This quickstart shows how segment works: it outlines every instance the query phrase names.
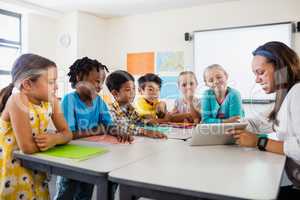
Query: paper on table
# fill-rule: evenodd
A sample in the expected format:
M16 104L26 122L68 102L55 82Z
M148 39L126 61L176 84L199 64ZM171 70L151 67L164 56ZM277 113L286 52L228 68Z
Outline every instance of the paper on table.
M57 146L55 147L46 151L37 153L38 154L51 156L65 158L75 159L80 160L84 160L96 155L98 156L108 152L108 149L101 147L92 147L80 145L70 144L65 144L67 145Z

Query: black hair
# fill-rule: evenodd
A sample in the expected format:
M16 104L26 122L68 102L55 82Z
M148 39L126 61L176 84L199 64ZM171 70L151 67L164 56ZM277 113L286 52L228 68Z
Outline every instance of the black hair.
M78 81L77 78L78 76L80 80L82 80L84 76L88 75L93 69L96 69L98 73L101 70L106 70L104 71L108 72L108 68L97 60L95 59L93 60L87 57L82 57L84 58L78 59L69 67L70 72L69 70L68 76L71 78L69 78L69 82L71 83L72 88L76 88L75 87Z
M24 79L28 78L32 81L35 81L41 76L42 72L47 70L48 68L52 67L56 67L56 64L52 61L44 57L34 54L22 54L14 63L11 72L12 82L7 86L0 91L0 112L1 114L4 109L7 102L7 101L11 95L14 87L21 89L20 81L24 80Z
M128 81L135 81L134 78L131 74L126 71L122 70L117 70L108 75L108 77L106 79L106 85L110 91L117 90L115 91L119 91L122 86L122 84L126 83Z
M145 87L145 83L148 82L152 82L156 83L159 87L160 88L161 88L162 82L161 78L155 74L151 73L149 73L145 74L144 76L142 76L138 79L138 83L139 87L140 88L144 89Z

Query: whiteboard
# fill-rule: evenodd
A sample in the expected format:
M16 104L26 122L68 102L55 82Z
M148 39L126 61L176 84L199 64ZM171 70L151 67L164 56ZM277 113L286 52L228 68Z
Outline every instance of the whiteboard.
M203 79L203 72L206 67L212 64L219 64L225 68L229 76L228 85L236 89L241 93L242 99L253 100L267 100L274 99L274 94L266 95L259 85L255 83L255 77L251 70L252 52L259 46L270 41L280 41L291 47L292 41L292 23L282 23L280 24L276 24L253 26L232 28L208 30L194 32L194 69L200 84L200 91L206 89Z

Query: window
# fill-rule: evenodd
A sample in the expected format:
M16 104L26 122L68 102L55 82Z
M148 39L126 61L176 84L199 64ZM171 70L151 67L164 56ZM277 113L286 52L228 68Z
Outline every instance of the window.
M13 63L19 55L21 51L21 16L20 14L0 9L0 28L1 26L0 33L0 89L4 87L10 83L11 82L11 78L10 73Z

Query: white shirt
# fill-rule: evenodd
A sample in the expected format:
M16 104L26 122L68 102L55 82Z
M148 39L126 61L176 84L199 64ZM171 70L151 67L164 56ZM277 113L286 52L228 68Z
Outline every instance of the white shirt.
M286 165L286 171L289 178L293 183L294 185L299 186L300 182L300 102L300 83L296 83L290 90L286 96L282 104L278 113L277 118L279 122L279 125L274 127L275 129L276 138L281 141L283 141L283 148L284 154L288 157ZM272 128L272 124L265 119L258 118L256 119L247 119L249 126L246 128L256 133L269 133L273 132Z
M288 93L283 102L278 113L277 118L279 121L279 126L275 126L275 130L278 138L284 143L284 152L289 158L293 159L296 163L300 165L300 102L300 83L293 86Z
M190 108L184 100L183 98L179 98L181 99L176 99L175 101L174 110L176 110L176 113L188 113L190 112ZM193 105L195 109L200 111L200 98L195 97L193 100Z
M277 118L279 122L279 126L275 126L275 133L279 141L283 141L284 145L284 154L296 161L300 166L300 102L300 83L296 83L290 90L286 96L282 104L278 113ZM265 116L261 115L255 119L246 119L249 125L247 128L249 130L256 133L272 133L273 131L272 127L272 123L268 122L266 114Z

